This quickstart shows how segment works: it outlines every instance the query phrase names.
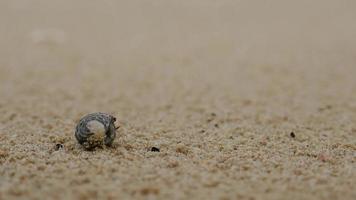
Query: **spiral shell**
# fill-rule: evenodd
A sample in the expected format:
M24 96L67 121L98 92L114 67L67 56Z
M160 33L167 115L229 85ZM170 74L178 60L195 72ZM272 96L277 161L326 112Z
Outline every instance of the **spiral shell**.
M84 148L88 150L94 149L97 147L102 147L104 143L107 146L111 146L116 136L116 128L114 123L116 120L116 118L108 114L104 113L93 113L85 116L80 120L76 127L75 136L79 144L83 145Z

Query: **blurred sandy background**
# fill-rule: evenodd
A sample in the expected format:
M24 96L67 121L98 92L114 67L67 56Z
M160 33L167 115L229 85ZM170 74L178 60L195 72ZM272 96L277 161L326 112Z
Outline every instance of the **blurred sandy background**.
M93 0L59 1L37 0L0 0L0 199L239 199L356 199L356 2L351 0L274 0L270 1L244 0L211 0L171 1L157 0L137 1ZM75 123L85 114L98 111L107 112L117 116L120 127L114 148L85 152L77 145L74 136ZM150 152L151 147L159 147L161 152ZM55 149L56 144L63 144L65 148Z

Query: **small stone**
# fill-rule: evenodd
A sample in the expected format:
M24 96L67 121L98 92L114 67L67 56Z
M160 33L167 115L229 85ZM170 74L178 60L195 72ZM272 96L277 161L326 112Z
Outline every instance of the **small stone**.
M290 135L292 138L295 138L295 133L293 132L291 132Z
M156 147L152 147L151 150L153 152L160 152L160 149Z
M57 151L64 148L64 145L59 143L57 143L54 148L55 151Z

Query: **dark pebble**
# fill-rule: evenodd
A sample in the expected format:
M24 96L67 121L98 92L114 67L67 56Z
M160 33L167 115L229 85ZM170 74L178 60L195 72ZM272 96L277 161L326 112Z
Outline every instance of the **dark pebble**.
M56 151L57 151L64 148L64 145L59 143L57 143L54 148Z
M290 135L292 138L295 138L295 133L293 132L291 132Z
M156 147L152 147L151 150L153 152L160 152L160 149Z

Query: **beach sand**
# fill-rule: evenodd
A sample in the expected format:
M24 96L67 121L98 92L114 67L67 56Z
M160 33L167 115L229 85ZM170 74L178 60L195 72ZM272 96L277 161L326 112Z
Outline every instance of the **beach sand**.
M356 2L349 0L281 1L193 0L117 1L111 0L93 1L1 0L0 8L0 199L250 199L356 199ZM74 137L74 129L79 119L86 114L101 111L117 116L119 129L114 147L85 151L78 145ZM153 147L159 148L159 152L151 151Z

